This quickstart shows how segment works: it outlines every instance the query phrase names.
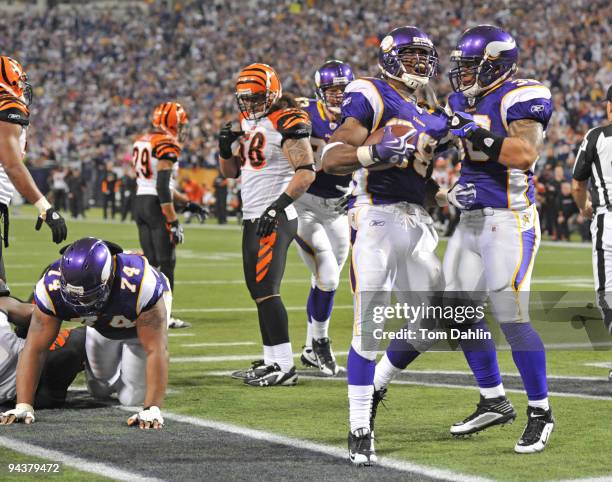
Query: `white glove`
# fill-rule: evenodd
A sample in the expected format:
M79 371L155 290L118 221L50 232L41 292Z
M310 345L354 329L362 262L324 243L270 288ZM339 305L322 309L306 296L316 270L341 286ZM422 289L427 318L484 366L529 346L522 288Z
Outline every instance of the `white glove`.
M163 427L164 421L160 409L156 406L151 406L150 408L144 409L138 413L133 415L129 418L127 422L128 426L138 426L142 429L150 429L148 428L160 429Z
M343 194L337 201L333 207L333 210L337 213L342 215L347 213L349 199L351 195L352 189L350 185L345 187L340 185L335 185L336 189L343 193Z
M476 189L474 183L469 183L465 185L460 184L457 182L451 187L447 193L447 198L448 202L459 209L464 210L469 209L476 199Z
M15 422L22 422L26 424L30 424L35 421L34 410L32 406L28 404L22 403L16 404L16 408L2 413L0 415L0 424L11 424Z

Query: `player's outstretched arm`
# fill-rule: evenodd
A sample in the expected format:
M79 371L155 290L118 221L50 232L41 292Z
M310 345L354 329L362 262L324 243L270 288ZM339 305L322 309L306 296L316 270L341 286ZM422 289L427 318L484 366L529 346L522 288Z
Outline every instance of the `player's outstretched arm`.
M29 330L25 345L19 357L16 376L17 398L16 408L0 415L0 424L10 424L14 422L23 422L27 424L34 422L34 411L33 406L35 394L39 381L41 372L50 347L57 335L62 321L46 314L36 307L33 312Z
M305 193L315 179L314 164L314 157L311 144L308 138L300 138L298 139L286 139L282 147L284 153L295 171L295 173L287 187L286 192L294 201Z
M146 354L146 391L143 410L128 419L128 425L137 425L144 429L152 428L158 429L163 427L163 419L160 412L166 393L168 377L168 365L169 357L167 349L167 314L163 298L160 298L152 308L141 313L136 320L137 334Z
M352 117L348 117L336 131L332 135L329 142L322 152L322 164L324 171L330 174L341 175L349 174L363 167L358 159L357 152L357 148L365 142L369 134L368 129L361 124L358 120Z

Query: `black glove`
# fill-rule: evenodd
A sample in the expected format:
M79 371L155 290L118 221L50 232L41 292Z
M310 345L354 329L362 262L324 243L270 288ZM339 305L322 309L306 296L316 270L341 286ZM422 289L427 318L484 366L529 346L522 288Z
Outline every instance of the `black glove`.
M36 222L35 228L38 232L42 226L44 221L50 228L52 232L52 239L57 245L67 239L67 227L64 218L53 208L46 209L44 220L40 214Z
M178 220L176 220L166 225L170 234L172 244L176 245L184 243L184 231Z
M219 130L218 138L220 154L224 159L228 159L232 158L232 143L245 133L242 131L231 131L232 123L228 122Z
M258 222L256 234L261 237L266 237L273 233L277 227L279 217L286 207L290 205L293 201L291 197L285 193L282 193L276 201L266 208L264 212L259 219Z
M182 212L189 212L193 214L198 217L200 221L207 219L209 212L208 208L205 207L196 203L191 202L187 202Z

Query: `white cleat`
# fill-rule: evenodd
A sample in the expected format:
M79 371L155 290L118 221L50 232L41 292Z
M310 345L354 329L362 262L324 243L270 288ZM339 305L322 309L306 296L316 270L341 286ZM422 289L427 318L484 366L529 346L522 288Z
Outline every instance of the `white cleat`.
M177 318L171 317L170 317L168 321L168 326L167 324L168 329L172 329L189 328L192 326L191 323L182 320Z

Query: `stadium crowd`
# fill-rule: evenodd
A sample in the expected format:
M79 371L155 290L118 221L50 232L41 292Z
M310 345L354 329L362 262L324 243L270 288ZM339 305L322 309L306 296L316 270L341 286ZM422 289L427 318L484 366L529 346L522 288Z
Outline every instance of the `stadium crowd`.
M520 45L520 77L542 80L553 90L555 108L544 153L535 169L544 229L559 239L566 237L565 224L569 216L580 224L580 218L564 200L565 183L570 179L575 151L587 129L603 120L603 109L599 104L608 85L612 84L612 4L607 0L528 0L491 2L487 0L442 0L434 2L383 0L372 2L365 0L306 1L248 0L238 2L218 1L176 1L174 10L168 9L166 2L125 2L112 9L92 3L31 13L27 15L5 13L0 20L0 41L24 64L35 90L27 160L33 167L51 163L76 166L88 184L102 182L109 161L120 167L130 161L133 135L148 128L152 107L164 99L177 99L184 105L191 119L191 130L181 162L186 166L216 167L216 134L220 125L236 116L233 86L236 74L243 65L256 60L272 64L281 76L285 90L295 94L312 95L312 73L325 60L334 57L348 61L359 75L376 74L378 42L388 30L408 22L420 26L435 40L440 57L440 73L434 85L442 101L451 89L446 77L450 53L461 31L483 19L514 33ZM438 169L454 170L450 158L437 160Z

